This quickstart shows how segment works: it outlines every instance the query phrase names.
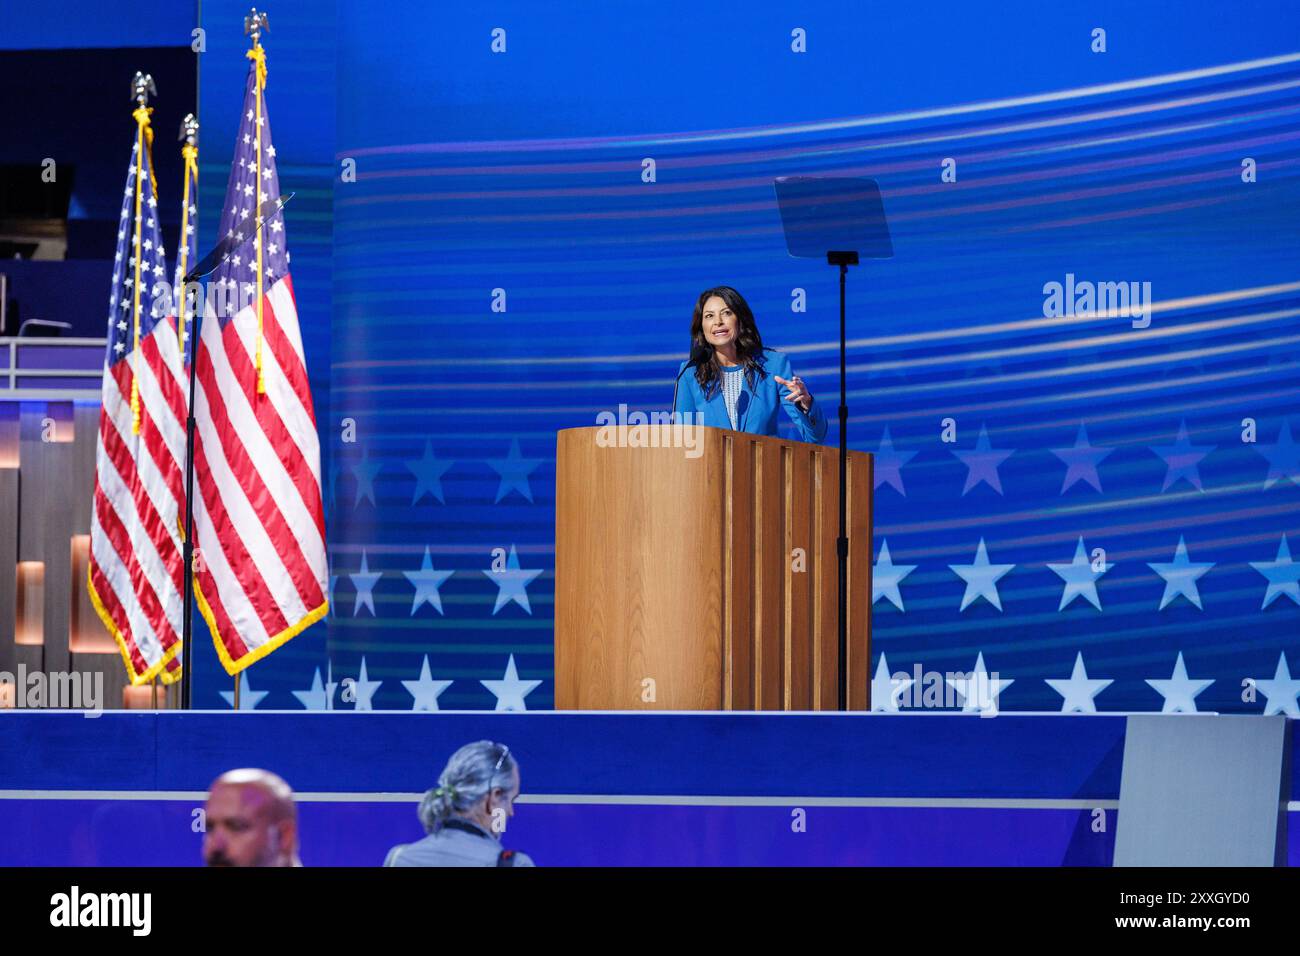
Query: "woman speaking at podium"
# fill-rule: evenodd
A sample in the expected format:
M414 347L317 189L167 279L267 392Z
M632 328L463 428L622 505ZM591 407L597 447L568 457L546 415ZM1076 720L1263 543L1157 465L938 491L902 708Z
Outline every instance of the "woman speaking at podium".
M680 367L674 397L674 412L703 412L702 425L764 435L777 435L778 408L782 408L794 423L803 442L821 443L825 438L828 422L803 381L792 373L789 360L783 353L764 347L750 307L734 288L723 286L703 291L694 308L691 327L692 357ZM692 367L694 375L684 374Z

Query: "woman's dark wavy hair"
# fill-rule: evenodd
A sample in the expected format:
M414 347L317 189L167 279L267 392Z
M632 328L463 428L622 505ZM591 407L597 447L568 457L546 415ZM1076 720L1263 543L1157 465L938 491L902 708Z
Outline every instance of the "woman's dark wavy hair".
M700 294L694 308L691 327L692 350L703 348L709 357L696 366L695 377L706 398L712 398L721 387L722 371L713 346L708 342L703 330L703 314L705 303L712 297L719 297L730 307L737 319L736 349L738 358L752 387L756 380L765 376L762 340L751 309L742 295L730 286L709 288Z

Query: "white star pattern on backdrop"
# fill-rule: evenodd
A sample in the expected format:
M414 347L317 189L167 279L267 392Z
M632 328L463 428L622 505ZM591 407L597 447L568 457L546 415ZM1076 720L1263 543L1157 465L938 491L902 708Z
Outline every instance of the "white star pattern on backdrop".
M376 615L373 597L373 590L376 583L382 576L382 572L370 572L368 568L367 555L363 549L360 570L348 575L356 591L354 603L354 617L358 615L360 609L363 605L369 608L372 616Z
M369 500L372 505L376 505L374 481L382 467L382 463L369 461L368 450L363 450L361 458L352 463L350 467L356 481L356 489L354 507L358 507L363 497Z
M1256 444L1254 449L1268 461L1269 469L1262 487L1266 489L1283 480L1288 480L1295 485L1300 485L1300 446L1294 442L1288 421L1284 419L1277 442L1268 445Z
M993 678L986 670L982 652L977 657L975 668L968 676L960 678L946 678L946 683L962 696L962 712L967 713L975 712L985 716L996 716L999 711L999 698L1002 691L1013 683L1014 679Z
M1113 679L1099 679L1089 678L1081 652L1077 656L1069 679L1045 679L1045 682L1063 697L1061 713L1097 713L1094 699L1100 692L1113 683Z
M1300 681L1292 679L1286 655L1283 651L1279 656L1274 676L1270 679L1253 679L1254 686L1265 696L1267 701L1264 712L1264 717L1282 713L1290 717L1300 717L1300 705L1297 701L1297 697L1300 693Z
M501 459L489 460L488 464L500 475L500 481L495 500L498 504L510 491L516 491L531 503L533 499L528 479L529 474L542 462L535 460L522 458L519 442L517 438L513 440L507 458Z
M1165 461L1167 467L1161 491L1166 491L1180 480L1185 480L1198 491L1204 491L1198 469L1198 463L1216 447L1191 445L1185 420L1181 423L1173 446L1150 446L1151 450Z
M250 685L247 670L240 672L239 679L240 693L239 710L254 710L261 701L266 697L269 692L263 691L254 691ZM234 707L234 690L229 691L220 691L220 696L226 701L229 706Z
M1114 565L1106 561L1101 570L1094 570L1088 558L1082 536L1078 540L1073 560L1067 564L1047 564L1065 583L1058 610L1062 610L1073 602L1075 598L1081 596L1100 611L1101 605L1096 583L1102 575L1110 570Z
M402 686L413 696L412 711L420 711L435 712L439 710L438 703L438 697L454 682L450 680L434 680L431 675L428 655L424 655L419 679L414 681L402 680Z
M992 448L985 423L981 423L980 429L974 449L969 450L951 449L952 454L967 466L968 472L962 492L963 496L981 482L985 483L1000 495L1003 493L997 467L1013 454L1015 450L998 450Z
M328 709L328 704L326 691L322 683L320 670L316 667L311 686L307 691L293 690L292 693L306 710L322 711Z
M1147 679L1145 682L1165 698L1161 713L1197 713L1195 698L1215 681L1211 679L1189 679L1181 650L1177 657L1173 672L1170 679Z
M1260 610L1267 608L1278 596L1286 596L1300 606L1300 562L1293 561L1287 537L1284 533L1280 540L1275 560L1271 561L1249 562L1251 567L1264 576L1268 583Z
M1260 307L1216 305L1204 327L1258 328L1258 347L1246 350L1247 363L1234 368L1224 339L1199 341L1201 325L1191 320L1171 338L1167 323L1153 342L1087 321L1059 336L1002 327L1010 317L993 298L990 308L955 309L953 328L975 329L971 337L932 334L906 322L854 343L858 387L868 379L877 390L856 411L858 447L875 442L874 489L879 499L888 499L887 485L899 495L875 513L878 538L870 605L893 626L874 636L910 664L915 650L958 656L952 666L965 665L969 647L977 646L976 677L986 673L982 646L1022 681L1014 702L1033 694L1065 713L1094 713L1102 691L1118 702L1128 684L1133 697L1155 706L1139 675L1168 669L1167 650L1177 650L1172 672L1144 681L1163 698L1165 712L1192 712L1211 680L1189 678L1184 653L1193 655L1193 669L1222 679L1224 700L1237 696L1220 664L1238 653L1250 656L1233 674L1264 672L1254 683L1267 698L1255 711L1292 713L1297 699L1286 654L1277 652L1293 632L1300 606L1300 569L1289 545L1295 492L1300 491L1300 417L1287 417L1295 391L1284 374L1268 376L1261 360L1268 346L1267 369L1296 369L1294 343L1276 345L1276 328L1248 314ZM333 622L357 647L345 655L349 673L360 657L361 683L374 686L356 708L365 710L374 694L398 707L434 711L451 681L432 678L431 661L435 656L469 693L453 695L485 706L491 691L498 710L525 709L525 698L544 682L519 679L516 657L524 656L531 672L551 677L545 637L552 613L553 443L556 407L543 392L488 398L485 413L530 404L529 394L541 395L540 403L496 429L481 426L494 418L452 406L444 422L438 400L409 402L410 418L385 428L383 441L335 456L330 485L341 471L355 478L353 510L345 499L327 512L338 561L329 574L330 601L339 576L354 589L354 622ZM259 198L278 195L275 151L267 141L259 158L255 145L271 126L243 108L234 117L245 119L222 224L248 231ZM438 352L434 342L410 341L371 329L373 347L344 357L363 367L373 357L449 366L457 356ZM874 710L896 712L901 691L915 686L911 678L895 680L882 652L872 680ZM262 237L262 274L272 277L288 271L282 219L275 216ZM301 689L301 663L291 676L294 697L304 708L329 707L335 685L315 670L308 689ZM258 258L251 232L240 252L213 280L257 277ZM504 362L551 363L570 349L560 341L532 352L512 346ZM931 421L945 414L962 415L960 443L934 444ZM1236 423L1242 415L1266 416L1253 452L1237 448ZM1204 288L1166 289L1164 307L1179 313L1180 297L1231 289L1206 272ZM1226 405L1218 399L1241 386L1249 399L1251 370L1258 371L1267 401ZM142 285L163 245L150 234L141 243ZM986 702L965 700L963 710L998 709L1000 692L1013 681L1000 679ZM128 303L114 297L112 326L130 336ZM388 694L368 674L361 648L376 654L376 673L390 673ZM1118 681L1089 676L1080 647L1094 653L1093 671L1122 674ZM417 373L393 375L384 387L423 386ZM259 707L266 693L253 691L242 673L245 707ZM910 610L900 590L925 557L928 572L909 585ZM501 374L491 371L463 384L486 391ZM885 532L914 560L894 564ZM1056 378L1063 357L1077 370L1084 359L1086 374ZM886 375L904 390L886 400L878 382ZM363 545L376 548L381 569L370 570ZM504 546L486 571L477 564L497 544ZM127 279L131 235L117 259ZM1106 544L1106 561L1094 564L1089 546ZM820 354L817 342L798 337L791 345ZM630 377L662 390L655 373ZM504 677L495 672L501 651L510 651ZM477 584L477 570L498 587L495 594ZM522 540L526 556L540 568L523 568L517 547ZM541 459L527 459L520 448L525 437ZM1245 486L1254 503L1226 497ZM1159 380L1174 367L1187 382ZM959 498L955 460L966 467ZM1064 671L1069 645L1077 648L1071 671ZM999 468L1016 456L1004 485ZM600 385L627 386L621 373ZM1027 329L1039 327L1036 300ZM462 656L443 658L440 641ZM378 477L385 477L384 502L378 502ZM145 157L137 156L136 176L143 179ZM1003 581L1012 588L1004 604L999 593ZM1193 627L1179 628L1179 614L1187 614ZM1115 578L1107 577L1114 558L1121 567ZM1102 577L1107 581L1105 608L1100 595ZM977 381L956 390L963 375ZM454 581L445 603L440 588ZM364 374L346 384L364 386ZM1275 675L1265 674L1277 654ZM444 507L449 499L467 510ZM1169 356L1153 354L1167 344Z
M913 678L893 678L887 665L886 655L882 652L871 684L871 711L876 712L900 713L899 700L915 682Z
M526 711L525 698L543 682L539 680L520 680L516 668L513 653L509 658L503 680L481 680L480 683L497 697L495 711Z
M440 479L455 464L450 461L439 461L434 456L431 443L426 441L423 456L414 462L407 462L406 466L414 475L416 480L411 503L416 505L425 494L432 495L438 502L446 504Z
M892 560L886 538L882 540L879 556L873 569L872 584L872 601L873 605L883 596L889 600L900 612L905 610L899 584L918 566L914 565L895 565Z
M1147 563L1166 583L1158 610L1164 610L1169 603L1179 596L1183 596L1200 610L1202 606L1197 585L1197 579L1214 567L1214 562L1191 562L1184 538L1180 536L1173 561L1166 563Z
M453 570L442 571L433 569L429 549L426 545L422 565L419 571L407 571L401 572L415 588L415 592L410 613L413 616L422 604L427 602L442 615L444 613L440 597L439 587L454 574Z
M327 675L325 685L325 710L333 710L334 696L338 683L333 681L332 674L332 661L327 661Z
M360 664L359 676L350 683L355 695L355 711L373 711L372 700L383 681L370 680L368 675L366 659L363 654Z
M894 487L901 495L906 496L901 470L917 453L916 451L900 451L895 448L892 441L889 427L885 426L878 448L874 453L873 487L879 489L884 483Z
M542 569L521 569L515 546L511 544L505 569L499 570L490 569L481 571L498 585L498 592L493 610L494 615L510 601L514 601L528 613L532 613L525 586L542 573Z
M1054 448L1049 450L1068 466L1060 492L1063 496L1076 482L1084 481L1098 492L1102 492L1098 466L1115 449L1090 445L1084 424L1080 423L1074 446L1067 448Z
M950 569L965 581L966 587L959 610L963 611L974 601L982 597L1000 611L1002 607L996 584L1002 577L1014 568L1015 564L990 564L984 539L980 537L974 562L967 565L949 565Z

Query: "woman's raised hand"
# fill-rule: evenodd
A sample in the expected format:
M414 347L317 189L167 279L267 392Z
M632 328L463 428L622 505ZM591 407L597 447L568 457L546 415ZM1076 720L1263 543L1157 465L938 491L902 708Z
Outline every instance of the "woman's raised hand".
M793 376L789 381L778 376L774 376L775 381L789 390L784 398L796 404L806 414L813 400L811 394L803 382L798 376Z

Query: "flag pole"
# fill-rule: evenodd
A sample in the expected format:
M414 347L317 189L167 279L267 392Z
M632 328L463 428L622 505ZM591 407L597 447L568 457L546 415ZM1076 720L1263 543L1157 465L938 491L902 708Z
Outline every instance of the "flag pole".
M193 113L188 113L182 122L179 137L186 142L181 151L184 160L181 232L177 275L183 280L187 270L189 247L188 235L194 228L189 212L191 204L191 180L197 185L197 135L200 126ZM186 330L187 326L185 290L183 286L179 290L180 296L178 320L178 340L182 359L186 353Z
M185 497L183 619L181 709L190 710L193 705L193 685L192 620L195 589L194 568L195 550L193 544L194 503L194 458L196 423L194 410L196 389L196 356L204 310L196 307L187 344L189 348L188 402L186 429ZM265 64L259 41L261 31L268 29L267 15L254 9L245 19L245 32L254 37L254 47L246 55L258 65L258 108L260 114L261 88L265 80ZM230 254L229 242L222 242L213 252L208 261L197 264L193 269L194 277L209 274L218 257L223 264ZM259 380L260 384L261 328L262 305L261 300L261 273L259 267L258 292L259 336L258 340ZM268 211L257 207L257 232L260 239L263 221ZM236 710L239 702L239 680L236 676L234 696ZM283 197L275 210L283 205Z
M156 95L156 87L150 75L137 71L132 82L133 96L138 104L132 115L137 123L137 133L135 171L133 249L134 274L132 279L133 291L133 332L134 340L132 354L130 404L132 415L132 433L139 436L141 428L141 413L138 386L138 359L140 352L141 270L142 272L141 241L143 183L146 164L146 139L151 146L152 140L152 131L149 117L153 110L147 106L150 94ZM152 179L152 168L148 171Z
M182 151L184 170L182 221L177 275L179 288L178 326L177 331L182 362L188 364L191 372L187 411L186 482L186 508L183 531L183 611L181 652L182 656L181 686L178 691L180 709L191 709L193 586L192 510L193 476L192 462L194 429L193 406L194 400L193 349L186 335L188 321L186 316L189 240L189 233L196 228L189 215L191 178L197 191L197 138L199 125L192 112L181 121L180 136L185 142ZM199 303L196 298L194 309L197 317Z
M186 288L192 280L185 270L188 249L187 234L189 204L186 200L182 216L180 285L181 301L178 318L178 340L181 346L182 361L188 364L188 392L186 424L185 491L185 508L182 549L183 553L182 620L182 667L179 710L192 710L193 658L192 631L195 583L194 578L193 516L194 450L196 423L194 412L196 384L196 349L203 309L195 302L192 328L187 338L185 311ZM188 200L191 167L197 180L197 122L192 113L186 116L181 129L187 143L182 149L185 165L185 195Z
M263 92L266 80L265 52L260 43L261 31L270 29L266 12L259 12L255 6L245 21L245 31L252 39L252 48L245 54L255 65L254 82L256 109L255 150L257 195L254 205L261 205L265 195L261 192L262 174L262 164ZM256 395L262 395L266 393L263 366L264 310L263 265L263 220L260 216L255 225L256 232L255 245L257 253L257 333L255 358L256 380ZM240 710L240 696L241 673L234 676L235 685L233 699L234 711Z
M255 64L254 85L256 107L255 150L257 196L254 206L263 202L262 183L262 161L263 95L267 73L264 48L260 45L260 37L263 30L270 30L266 11L259 12L255 6L245 20L245 31L252 39L252 48L246 52L246 57ZM256 227L255 247L257 252L257 332L255 353L256 395L262 395L266 393L263 360L264 317L263 229L260 220Z

